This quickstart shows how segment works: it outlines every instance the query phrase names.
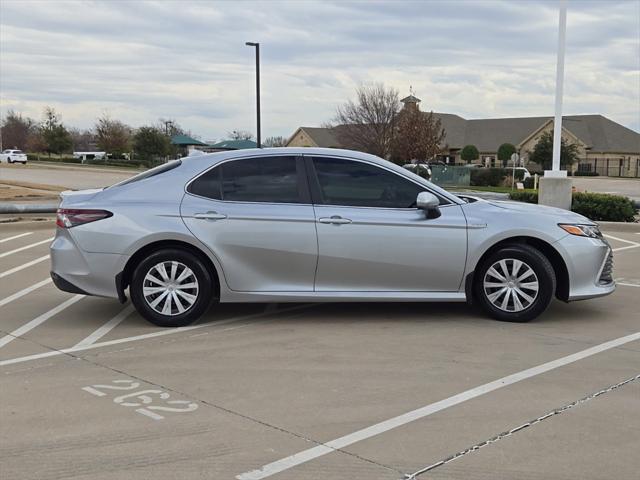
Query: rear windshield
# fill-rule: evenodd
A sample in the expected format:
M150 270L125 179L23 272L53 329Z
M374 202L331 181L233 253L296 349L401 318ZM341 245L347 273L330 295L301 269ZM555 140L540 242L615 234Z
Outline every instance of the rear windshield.
M175 160L169 162L150 169L135 176L121 182L115 184L106 188L110 188L127 185L133 183L158 175L167 172L176 168L182 164L182 160Z

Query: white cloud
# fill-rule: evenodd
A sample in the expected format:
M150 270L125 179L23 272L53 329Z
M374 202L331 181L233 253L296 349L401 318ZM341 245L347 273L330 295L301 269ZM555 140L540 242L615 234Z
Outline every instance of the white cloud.
M458 114L470 118L553 114L558 3L551 1L311 2L203 2L143 1L27 2L4 0L0 4L0 96L3 112L12 108L38 118L46 104L57 107L68 124L87 128L104 111L135 126L170 116L205 139L220 138L234 128L253 130L255 110L253 50L245 46L244 41L260 41L262 58L263 136L291 134L298 125L318 125L331 119L336 106L350 96L358 83L381 81L406 93L413 84L425 109ZM640 131L640 1L569 1L565 109L566 114L599 113Z

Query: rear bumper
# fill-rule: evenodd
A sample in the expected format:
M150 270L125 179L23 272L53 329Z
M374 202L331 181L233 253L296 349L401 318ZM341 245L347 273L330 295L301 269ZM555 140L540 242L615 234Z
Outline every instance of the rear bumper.
M58 228L55 238L50 248L51 262L51 275L55 285L60 289L67 292L115 298L120 298L116 282L116 277L124 268L128 256L119 254L99 253L92 253L82 250L76 243L68 230Z

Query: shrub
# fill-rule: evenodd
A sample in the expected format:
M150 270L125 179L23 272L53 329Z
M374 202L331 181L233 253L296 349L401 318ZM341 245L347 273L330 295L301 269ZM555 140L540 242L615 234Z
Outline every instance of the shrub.
M500 186L508 174L508 169L498 168L473 168L470 173L470 186Z
M608 221L633 222L637 211L632 201L626 197L622 196L596 193L574 193L572 199L572 211L585 216L594 221Z
M529 189L535 188L534 187L534 178L535 177L531 176L523 180L524 188Z
M538 202L538 192L515 191L508 194L511 200L537 204Z
M615 195L595 193L574 193L572 197L572 205L571 210L588 218L595 221L608 221L631 222L635 221L634 216L637 211L632 201L626 197ZM530 203L538 203L538 192L523 192L519 191L510 193L510 199Z

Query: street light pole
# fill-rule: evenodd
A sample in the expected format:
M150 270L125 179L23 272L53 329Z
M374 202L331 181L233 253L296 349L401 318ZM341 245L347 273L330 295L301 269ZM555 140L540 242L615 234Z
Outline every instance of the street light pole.
M262 149L261 140L261 120L260 97L260 44L255 42L246 42L245 45L255 47L256 76L256 104L257 126L257 147Z

